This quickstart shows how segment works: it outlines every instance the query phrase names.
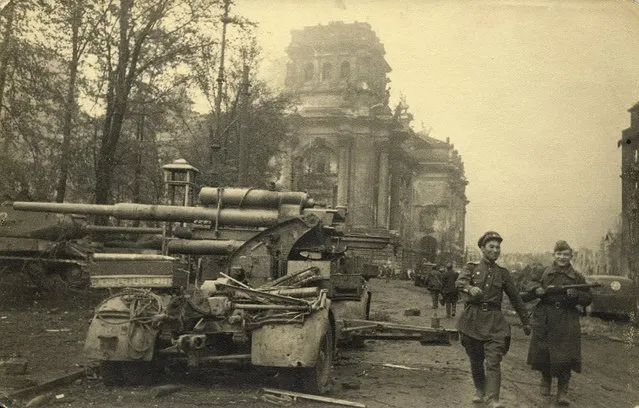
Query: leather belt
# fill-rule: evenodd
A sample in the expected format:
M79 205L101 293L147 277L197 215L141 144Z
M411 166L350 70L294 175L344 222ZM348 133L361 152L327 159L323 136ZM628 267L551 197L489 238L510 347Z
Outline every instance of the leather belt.
M476 307L483 311L500 311L501 309L501 304L498 304L486 302L481 302L483 303L468 303L468 305Z

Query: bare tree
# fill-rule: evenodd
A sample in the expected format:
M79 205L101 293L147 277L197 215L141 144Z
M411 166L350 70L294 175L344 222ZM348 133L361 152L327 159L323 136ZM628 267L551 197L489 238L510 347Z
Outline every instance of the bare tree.
M64 76L66 83L64 94L60 96L61 107L60 111L62 140L60 150L58 176L56 186L56 202L63 202L66 194L70 163L71 147L74 131L74 125L78 112L78 87L82 69L81 64L88 47L96 38L98 29L105 23L106 13L114 0L51 0L47 3L42 2L47 12L44 22L47 26L52 43L50 45L66 66L66 71Z
M128 106L132 90L136 84L144 78L145 74L166 71L176 71L192 58L198 48L211 43L211 39L202 35L198 28L207 23L216 2L201 0L178 1L174 0L119 0L118 7L112 7L117 33L106 31L102 59L106 80L105 118L96 163L95 203L108 203L113 178L114 158L128 111Z

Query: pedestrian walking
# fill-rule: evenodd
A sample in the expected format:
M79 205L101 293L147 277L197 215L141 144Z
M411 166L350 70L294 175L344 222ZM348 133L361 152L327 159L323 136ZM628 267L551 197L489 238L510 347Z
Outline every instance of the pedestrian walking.
M469 296L459 318L457 327L461 334L461 342L470 360L471 372L476 392L472 400L475 403L488 402L492 408L505 407L500 400L501 372L500 365L502 359L508 352L510 345L511 329L501 310L502 299L505 292L520 318L525 334L529 335L531 330L524 304L516 288L508 270L495 263L500 254L500 246L503 239L497 232L489 231L480 237L478 244L484 257L478 262L470 262L464 268L456 282L456 287Z
M580 313L576 306L587 307L592 300L589 288L572 288L556 291L549 291L549 287L586 283L584 276L575 270L571 263L573 252L567 241L559 240L555 245L552 266L534 273L526 287L528 293L541 299L533 311L532 334L527 361L531 368L541 372L540 394L544 396L550 396L553 376L557 378L557 405L568 406L570 402L567 396L571 371L581 372Z
M431 296L432 302L432 308L437 310L439 302L439 298L442 288L442 279L441 272L434 265L427 273L424 281L425 285Z
M442 276L442 300L446 310L446 317L450 318L456 316L456 307L458 299L458 292L455 283L459 274L454 270L451 262L448 262Z

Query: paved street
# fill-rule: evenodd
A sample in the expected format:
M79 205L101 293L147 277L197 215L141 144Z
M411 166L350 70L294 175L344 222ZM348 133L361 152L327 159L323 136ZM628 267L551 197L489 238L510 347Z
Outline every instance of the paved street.
M357 402L372 408L395 407L472 407L470 400L472 385L466 358L458 342L449 347L424 347L415 342L367 341L365 349L342 350L335 365L336 389L331 397ZM73 385L56 390L56 394L65 394L56 406L73 407L145 407L170 406L179 408L209 406L270 407L275 405L261 400L261 388L278 386L270 371L230 368L217 368L198 374L176 376L165 379L165 384L180 384L183 388L177 392L158 398L154 398L154 389L147 387L105 387L94 379L85 379ZM639 380L636 375L639 353L635 328L627 323L605 322L595 318L582 318L584 369L571 383L570 395L575 407L596 408L600 407L625 408L639 404ZM419 325L429 325L431 316L428 296L424 288L413 286L411 282L396 280L386 281L374 279L370 282L373 293L372 318ZM84 333L49 333L37 343L6 342L2 345L3 356L13 351L30 355L31 370L25 377L45 379L47 370L53 376L70 369L80 360L81 344L77 341ZM513 325L514 338L511 349L503 364L502 398L509 407L550 407L552 402L537 395L537 375L525 365L528 341L519 328ZM28 326L38 334L57 325L50 314L41 313L34 316L42 327ZM304 401L300 399L294 405L309 408L327 406L331 404ZM420 307L422 316L406 317L402 312L408 307ZM59 322L66 327L77 312L69 311ZM442 318L443 326L454 327L454 321ZM16 402L15 407L25 406L27 400ZM10 319L13 311L4 311L3 315ZM23 332L23 338L29 338L29 333ZM57 354L56 350L64 351L64 355ZM69 336L65 341L61 336Z

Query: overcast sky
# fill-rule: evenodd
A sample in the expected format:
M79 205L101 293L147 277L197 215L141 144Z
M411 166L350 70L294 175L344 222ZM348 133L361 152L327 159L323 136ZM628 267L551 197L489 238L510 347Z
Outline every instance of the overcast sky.
M285 61L284 49L290 43L290 30L333 21L367 21L385 46L386 58L393 70L390 74L392 102L404 95L415 118L414 130L432 129L431 135L444 141L448 136L463 157L468 181L467 245L474 245L479 235L491 228L504 235L503 252L550 251L557 239L566 239L574 247L598 247L601 238L615 223L620 210L620 150L616 147L622 130L629 126L629 108L639 101L639 4L633 1L561 0L512 1L334 0L236 0L233 10L260 23L259 40L267 58L263 66L274 84L280 84L284 75L281 66L270 61Z

